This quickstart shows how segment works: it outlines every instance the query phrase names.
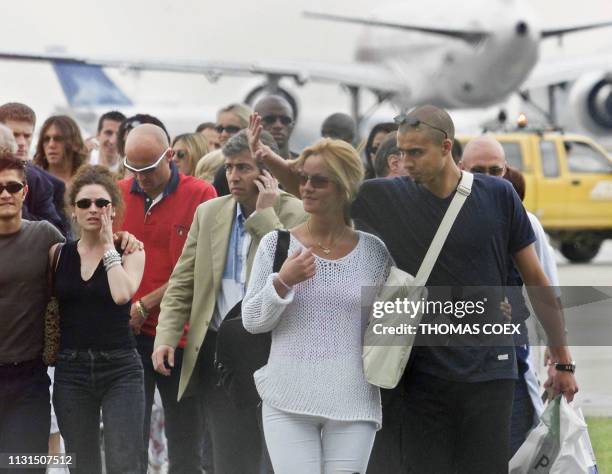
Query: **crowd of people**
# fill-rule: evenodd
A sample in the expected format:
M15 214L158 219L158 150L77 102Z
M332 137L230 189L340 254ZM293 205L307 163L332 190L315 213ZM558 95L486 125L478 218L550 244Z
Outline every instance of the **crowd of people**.
M526 187L520 171L507 166L502 146L488 135L473 139L463 150L455 138L454 123L446 111L426 104L373 127L363 147L355 143L356 123L347 114L332 114L321 126L321 139L298 153L289 145L295 121L292 105L282 97L270 94L253 105L232 104L220 110L216 119L171 138L160 119L143 113L128 118L114 110L100 116L96 136L84 139L76 122L65 114L47 118L40 129L33 157L30 150L36 123L34 110L22 103L0 105L0 409L0 455L57 453L52 433L59 433L76 462L69 471L84 473L146 474L154 393L162 399L169 474L455 473L502 473L543 410L524 330L507 345L415 345L398 387L384 391L368 382L361 359L370 306L394 268L416 274L465 173L473 173L473 185L427 280L427 287L495 287L500 291L489 307L492 316L522 324L531 315L520 287L540 289L531 304L548 337L550 372L544 387L571 400L578 390L558 298L556 268L541 224L521 205ZM45 309L52 295L58 301L60 338L54 372L43 363ZM233 344L228 322L237 318L243 331L235 367L228 366L221 354ZM264 366L244 370L261 346L265 352ZM8 466L10 472L44 472L44 465Z

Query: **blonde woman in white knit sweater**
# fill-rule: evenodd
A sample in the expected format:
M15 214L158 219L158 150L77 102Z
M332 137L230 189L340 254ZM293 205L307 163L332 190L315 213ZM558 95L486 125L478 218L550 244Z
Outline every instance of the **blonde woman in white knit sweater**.
M247 292L241 309L245 328L252 333L273 332L269 363L255 373L256 386L263 401L263 422L266 441L276 474L365 473L376 431L381 425L380 390L366 382L361 359L363 334L368 312L361 310L372 302L362 300L362 287L380 287L386 280L392 260L383 242L371 234L353 230L349 216L349 208L363 177L363 168L357 153L350 145L338 140L323 139L305 150L295 164L299 170L301 195L305 211L310 215L307 222L291 229L289 255L278 274L272 273L277 236L276 232L269 233L261 240L253 266ZM252 122L252 132L258 126Z

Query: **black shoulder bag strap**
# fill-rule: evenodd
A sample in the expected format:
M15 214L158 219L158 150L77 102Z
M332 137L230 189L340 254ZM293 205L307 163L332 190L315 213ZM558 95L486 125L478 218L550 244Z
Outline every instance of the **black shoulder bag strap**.
M273 273L278 273L280 270L285 260L287 259L290 240L290 233L285 230L277 230L277 243L276 247L274 260L273 265Z
M52 261L50 262L50 266L48 270L48 283L49 291L52 296L53 292L53 289L55 277L55 273L56 271L59 258L64 243L59 243L55 249L53 255Z
M279 229L277 232L277 243L274 257L272 273L278 273L288 255L288 250L290 242L290 234L288 231ZM235 304L235 306L230 309L224 319L225 320L229 320L234 318L241 317L241 306L242 300Z

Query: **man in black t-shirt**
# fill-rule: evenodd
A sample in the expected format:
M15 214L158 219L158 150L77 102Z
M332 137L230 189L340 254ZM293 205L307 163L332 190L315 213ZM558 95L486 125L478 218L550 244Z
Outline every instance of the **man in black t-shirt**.
M400 457L401 472L420 472L485 474L507 472L510 416L516 367L513 347L473 345L464 347L448 346L415 347L403 379L401 409L384 417L400 419L401 453L394 453ZM377 179L364 182L353 207L352 213L357 225L378 234L385 242L399 268L415 276L436 231L455 193L461 174L451 155L455 129L450 117L445 111L432 106L422 106L399 118L398 147L411 178ZM507 255L512 255L527 286L546 287L550 285L538 262L533 245L534 237L529 220L521 203L509 183L491 177L475 175L471 193L458 216L429 278L428 286L463 287L502 287L506 282ZM562 318L556 308L554 292L540 294L535 309L555 347L553 357L557 363L571 364L571 357L566 346ZM571 372L559 372L553 382L556 389L571 400L578 387ZM385 462L375 445L368 472L387 472L382 466Z

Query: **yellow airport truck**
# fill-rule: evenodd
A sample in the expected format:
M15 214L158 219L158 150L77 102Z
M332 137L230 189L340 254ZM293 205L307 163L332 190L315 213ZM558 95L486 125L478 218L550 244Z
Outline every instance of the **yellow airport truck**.
M513 133L497 133L491 134L503 145L508 163L523 172L526 181L525 206L539 218L544 228L564 256L572 262L588 262L596 256L604 240L612 237L612 159L602 147L586 136L553 132L547 133L524 130ZM467 138L459 138L465 144Z

